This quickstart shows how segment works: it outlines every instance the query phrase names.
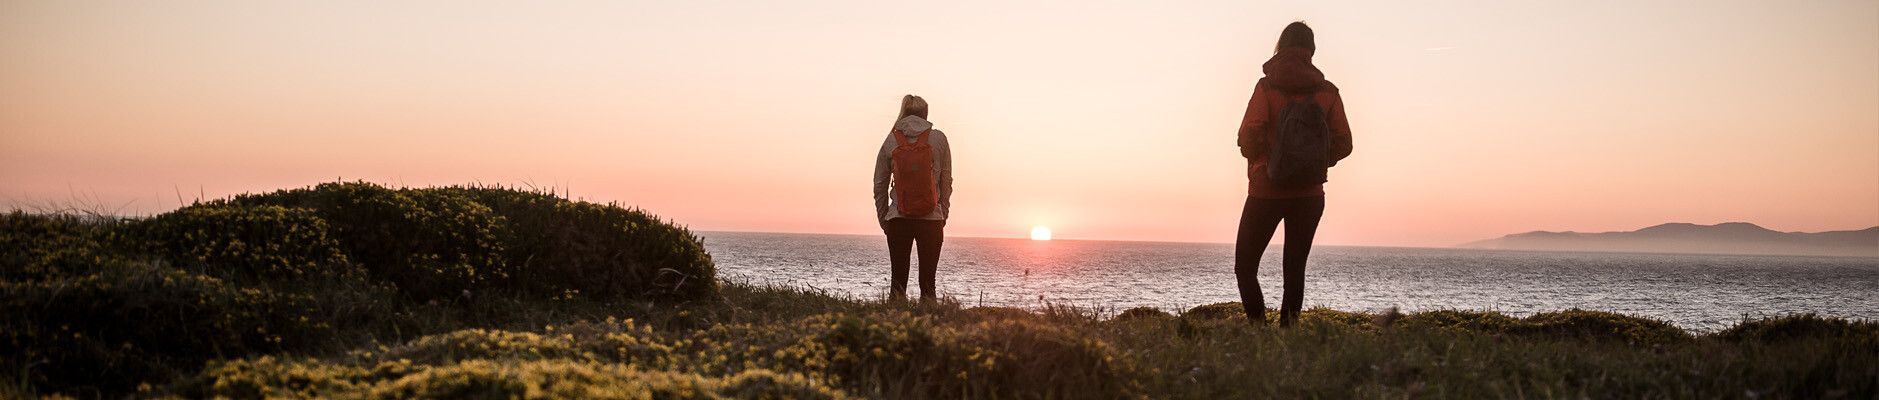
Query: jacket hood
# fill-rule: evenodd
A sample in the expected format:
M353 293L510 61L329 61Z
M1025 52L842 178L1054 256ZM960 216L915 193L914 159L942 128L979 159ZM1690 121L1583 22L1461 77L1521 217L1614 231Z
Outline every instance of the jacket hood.
M1270 86L1285 92L1298 93L1314 92L1326 83L1324 74L1312 64L1313 50L1300 47L1288 47L1278 50L1262 67L1265 76L1264 81Z
M895 125L894 130L902 133L910 138L914 138L926 131L932 128L933 124L917 116L910 115L902 118Z

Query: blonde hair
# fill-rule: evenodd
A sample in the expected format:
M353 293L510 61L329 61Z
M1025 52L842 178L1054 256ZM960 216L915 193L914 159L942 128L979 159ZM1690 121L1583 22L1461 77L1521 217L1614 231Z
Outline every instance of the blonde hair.
M921 97L909 94L902 97L899 115L896 120L910 116L917 116L926 120L928 113L928 103Z

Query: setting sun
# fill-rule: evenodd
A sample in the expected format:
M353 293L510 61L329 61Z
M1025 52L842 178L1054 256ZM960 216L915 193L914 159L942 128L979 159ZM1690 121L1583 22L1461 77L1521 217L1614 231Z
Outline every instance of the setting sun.
M1032 230L1030 236L1032 240L1043 241L1047 241L1052 239L1052 233L1050 229L1044 226L1035 226Z

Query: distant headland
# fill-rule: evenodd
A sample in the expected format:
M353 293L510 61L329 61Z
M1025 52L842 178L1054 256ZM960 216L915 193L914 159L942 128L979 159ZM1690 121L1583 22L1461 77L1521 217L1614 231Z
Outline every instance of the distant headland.
M1702 225L1686 223L1667 223L1633 231L1592 233L1538 231L1508 235L1498 238L1466 243L1459 247L1490 249L1613 252L1733 254L1879 257L1879 226L1860 230L1819 232L1782 232L1743 222L1731 222L1712 225Z

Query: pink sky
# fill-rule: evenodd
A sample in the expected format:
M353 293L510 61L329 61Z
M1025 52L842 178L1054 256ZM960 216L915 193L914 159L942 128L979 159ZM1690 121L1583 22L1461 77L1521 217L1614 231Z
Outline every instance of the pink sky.
M75 203L128 214L161 213L188 199L305 186L341 177L405 186L481 182L565 187L578 198L634 204L699 230L874 233L868 185L875 152L903 93L921 94L932 103L932 118L953 142L958 183L950 236L1021 237L1034 225L1050 225L1060 238L1231 242L1245 188L1243 166L1231 139L1250 91L1282 25L1302 18L1317 28L1319 65L1342 89L1354 131L1355 155L1333 170L1321 244L1441 246L1529 230L1626 231L1663 222L1752 222L1783 231L1846 230L1879 225L1879 3L1868 1L1748 2L1729 1L1448 3L1196 2L955 2L915 5L864 1L504 3L488 2L14 2L0 2L0 208Z

